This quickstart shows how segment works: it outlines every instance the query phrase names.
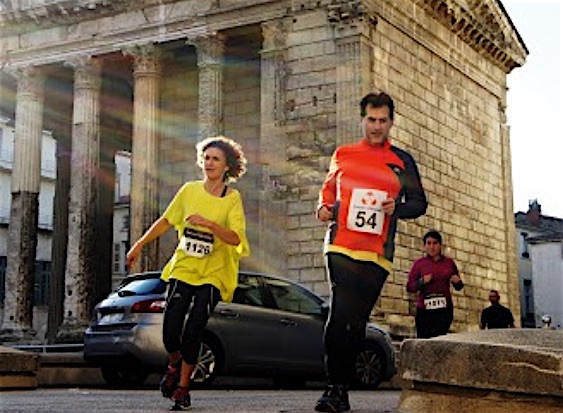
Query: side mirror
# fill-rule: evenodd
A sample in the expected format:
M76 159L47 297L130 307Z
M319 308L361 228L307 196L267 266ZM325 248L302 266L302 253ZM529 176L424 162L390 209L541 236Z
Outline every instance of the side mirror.
M550 328L552 320L550 315L546 314L544 314L541 319L541 320L543 324L543 328Z

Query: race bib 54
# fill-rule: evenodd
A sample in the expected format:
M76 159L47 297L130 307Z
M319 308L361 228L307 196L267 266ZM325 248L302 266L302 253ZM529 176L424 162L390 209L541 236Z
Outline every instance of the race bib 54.
M347 228L354 231L360 232L364 232L381 235L385 218L385 214L381 207L382 202L387 198L387 192L375 189L369 189L357 188L353 190L350 202L347 219Z

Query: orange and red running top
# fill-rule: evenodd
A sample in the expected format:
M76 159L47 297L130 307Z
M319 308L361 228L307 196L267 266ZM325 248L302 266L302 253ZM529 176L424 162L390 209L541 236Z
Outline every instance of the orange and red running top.
M325 206L333 210L333 220L329 225L325 242L325 253L331 252L344 254L355 260L375 262L389 272L391 269L394 252L394 238L398 219L416 218L424 214L427 207L427 202L416 163L410 154L392 145L387 141L382 145L375 146L368 143L365 138L358 142L341 146L333 154L327 176L320 192L318 208ZM396 206L394 215L386 215L381 208L381 202L388 197L395 198Z

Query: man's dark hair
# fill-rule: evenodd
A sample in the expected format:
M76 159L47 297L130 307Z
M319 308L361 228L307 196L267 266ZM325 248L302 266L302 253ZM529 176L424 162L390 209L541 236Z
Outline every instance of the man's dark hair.
M370 93L363 97L360 103L361 115L362 118L366 116L366 109L368 105L372 107L377 108L387 106L389 110L389 116L391 120L394 120L394 111L395 107L392 98L387 94L383 92L378 93Z
M423 237L423 243L426 243L426 241L428 238L432 238L436 240L441 244L442 244L442 237L440 233L438 231L434 230L429 230Z

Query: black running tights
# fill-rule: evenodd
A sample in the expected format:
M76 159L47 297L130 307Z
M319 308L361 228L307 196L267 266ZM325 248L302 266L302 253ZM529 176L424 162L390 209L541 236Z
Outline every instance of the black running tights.
M362 347L366 334L366 324L380 294L388 274L386 270L374 263L353 260L345 255L329 253L326 259L327 272L331 288L331 306L329 316L325 326L324 339L326 356L325 361L329 384L335 384L348 385L353 378L356 359Z
M181 352L182 358L187 364L196 365L200 346L204 330L211 314L220 299L220 292L216 287L209 284L198 286L193 286L173 278L170 282L163 325L163 339L165 347L168 353Z

